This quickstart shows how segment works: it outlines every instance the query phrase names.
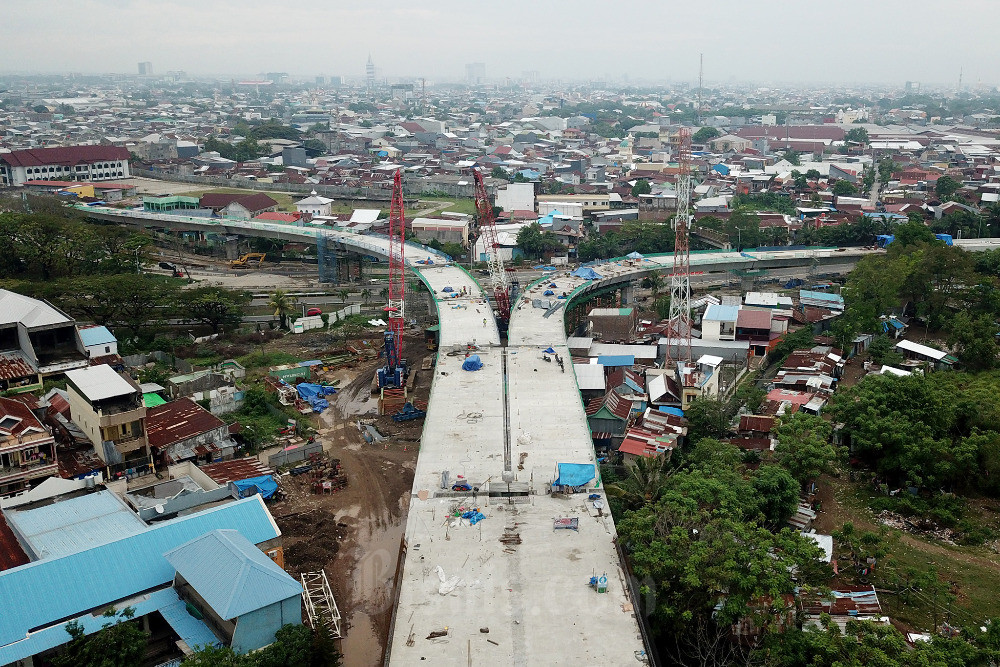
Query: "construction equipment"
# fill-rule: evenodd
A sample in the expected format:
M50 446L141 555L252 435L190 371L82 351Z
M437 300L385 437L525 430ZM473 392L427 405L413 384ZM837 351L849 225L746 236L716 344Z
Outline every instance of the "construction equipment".
M426 411L418 409L410 402L406 402L400 411L392 415L393 421L400 422L409 421L422 418L426 416Z
M496 311L496 319L501 336L505 336L509 323L511 308L511 288L499 252L499 245L493 208L481 172L474 168L475 194L475 201L479 227L484 243Z
M385 365L377 373L378 388L404 387L408 372L406 362L401 358L402 348L402 336L405 323L405 265L404 258L405 236L405 223L403 201L402 170L397 170L394 177L389 223L389 270L388 303L385 308L387 324L384 341Z
M692 331L691 308L690 267L690 222L689 209L692 185L691 180L691 133L689 128L683 127L679 129L678 150L677 213L674 220L675 234L675 246L673 256L673 270L670 277L671 283L668 337L668 343L666 347L666 367L671 368L678 363L692 361Z
M239 258L230 262L230 268L246 267L252 262L256 261L258 267L265 261L266 253L246 253Z

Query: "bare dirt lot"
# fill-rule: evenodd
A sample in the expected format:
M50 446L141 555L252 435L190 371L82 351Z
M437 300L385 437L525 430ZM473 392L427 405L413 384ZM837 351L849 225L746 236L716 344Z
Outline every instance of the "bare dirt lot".
M324 381L340 380L340 391L331 398L331 407L315 420L326 457L338 459L349 481L347 488L325 495L314 494L312 474L281 477L287 500L274 504L272 511L283 534L287 570L295 577L300 573L325 568L342 616L344 666L379 665L387 642L394 594L394 582L423 420L396 423L388 416L377 416L377 396L371 393L371 380L380 361L372 361L351 369L330 372ZM410 399L427 402L430 373L410 372ZM404 355L412 368L417 368L428 351L417 336L406 338ZM386 441L368 444L356 424L359 418L372 419L381 433L387 436Z

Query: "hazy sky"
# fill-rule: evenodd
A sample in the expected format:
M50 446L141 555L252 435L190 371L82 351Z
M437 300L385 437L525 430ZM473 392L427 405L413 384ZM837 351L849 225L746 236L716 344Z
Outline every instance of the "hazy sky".
M1000 78L1000 3L995 0L846 0L828 4L803 0L712 0L707 2L583 0L406 1L156 0L3 0L0 21L0 71L38 73L71 72L136 72L137 61L152 61L155 73L181 69L193 75L253 76L261 72L284 71L296 76L328 75L361 76L370 51L382 78L424 76L431 80L462 80L465 62L486 62L488 77L520 76L525 70L537 70L543 78L590 79L627 74L633 79L693 81L697 79L699 51L704 53L706 82L744 81L795 81L956 83L962 67L965 85L996 84Z

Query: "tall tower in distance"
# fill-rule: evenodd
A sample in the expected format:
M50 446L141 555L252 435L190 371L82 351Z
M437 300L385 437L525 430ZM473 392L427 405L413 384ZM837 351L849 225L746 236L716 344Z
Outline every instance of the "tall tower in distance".
M138 74L141 76L151 76L153 73L153 67L151 62L148 61L144 62L138 62Z
M373 92L375 88L375 65L371 55L369 54L366 66L366 88L369 93Z

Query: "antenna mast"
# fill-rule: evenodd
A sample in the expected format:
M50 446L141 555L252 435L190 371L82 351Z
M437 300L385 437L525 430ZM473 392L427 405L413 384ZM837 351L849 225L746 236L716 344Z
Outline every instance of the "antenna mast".
M691 315L689 212L691 191L691 128L681 127L678 134L678 150L677 213L674 220L675 242L671 280L668 338L666 353L667 369L679 363L692 360L692 338Z

